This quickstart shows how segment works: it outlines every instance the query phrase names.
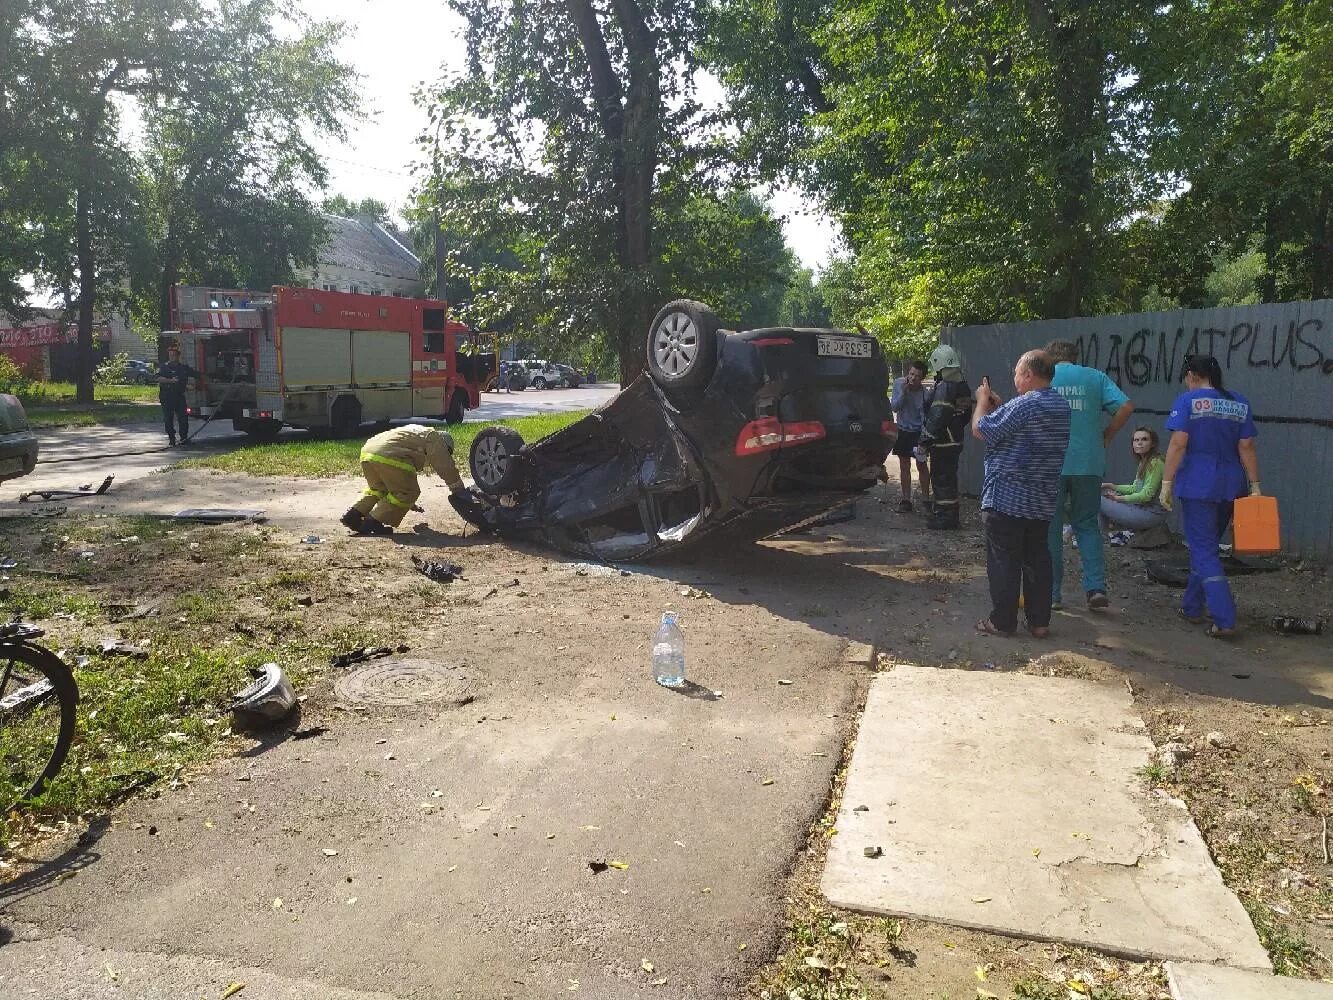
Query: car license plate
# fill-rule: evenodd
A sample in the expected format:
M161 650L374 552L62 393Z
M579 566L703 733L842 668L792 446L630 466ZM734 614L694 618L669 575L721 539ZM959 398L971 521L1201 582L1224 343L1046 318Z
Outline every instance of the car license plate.
M14 457L0 460L0 475L3 475L15 472L21 472L24 466L24 461L22 457Z
M857 358L871 357L872 352L872 341L862 339L843 337L819 336L817 340L817 352L818 356Z

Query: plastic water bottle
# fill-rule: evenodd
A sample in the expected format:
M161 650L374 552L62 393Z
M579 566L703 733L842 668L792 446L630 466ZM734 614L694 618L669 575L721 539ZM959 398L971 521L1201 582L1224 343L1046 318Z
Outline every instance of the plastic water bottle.
M676 621L676 613L669 611L663 614L662 622L654 636L652 650L654 677L658 684L670 688L679 688L685 684L685 656L683 635Z

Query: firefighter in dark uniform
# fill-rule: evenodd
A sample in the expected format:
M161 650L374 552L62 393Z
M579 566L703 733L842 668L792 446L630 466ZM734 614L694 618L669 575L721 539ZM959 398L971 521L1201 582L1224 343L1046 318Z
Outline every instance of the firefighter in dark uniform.
M929 366L935 377L935 383L925 400L925 422L919 450L929 455L930 479L934 496L934 508L927 521L927 528L939 530L952 530L960 528L959 508L958 466L973 406L972 390L963 377L961 359L956 350L948 345L941 345L930 355Z
M171 447L178 443L177 424L179 428L179 444L188 445L188 419L185 393L188 379L198 378L199 372L181 361L180 347L173 343L167 349L168 361L160 366L158 374L159 400L162 407L166 431Z

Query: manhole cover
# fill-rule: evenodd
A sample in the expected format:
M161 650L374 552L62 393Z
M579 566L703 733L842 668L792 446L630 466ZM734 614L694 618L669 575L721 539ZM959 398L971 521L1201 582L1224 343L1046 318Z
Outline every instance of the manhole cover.
M440 702L467 703L473 699L473 687L466 668L430 660L405 659L374 662L354 670L338 680L334 690L341 700L357 704L398 707Z

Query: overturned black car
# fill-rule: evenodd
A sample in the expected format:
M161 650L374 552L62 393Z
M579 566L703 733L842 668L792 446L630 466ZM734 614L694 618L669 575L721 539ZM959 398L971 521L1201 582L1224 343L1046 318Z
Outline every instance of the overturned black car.
M647 338L648 370L604 406L574 424L529 445L510 428L486 427L475 437L469 458L479 502L459 510L480 527L504 536L536 536L567 552L604 560L637 560L722 534L758 540L842 505L874 484L896 435L887 398L888 367L874 338L821 329L775 328L738 332L719 330L717 317L702 303L678 299L658 311Z

